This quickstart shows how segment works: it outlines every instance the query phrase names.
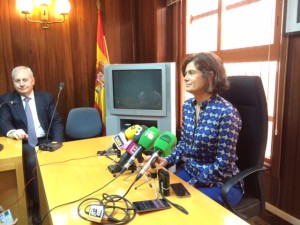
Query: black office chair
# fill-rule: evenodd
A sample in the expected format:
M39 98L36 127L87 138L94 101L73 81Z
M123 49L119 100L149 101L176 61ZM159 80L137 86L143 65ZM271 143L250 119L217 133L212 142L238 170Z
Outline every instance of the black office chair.
M101 135L102 129L102 123L101 118L99 113L95 108L89 107L83 107L79 108L74 108L70 110L67 119L65 131L66 132L67 140L77 140L96 137Z
M226 207L241 218L247 220L257 215L265 209L265 202L263 180L261 171L265 171L263 166L267 141L268 125L268 117L266 97L260 77L256 76L229 76L230 86L229 90L220 94L223 97L232 103L238 110L241 116L242 122L242 128L240 132L237 147L237 154L238 158L237 165L242 172L227 181L222 188L221 192L221 196ZM243 179L245 192L241 201L237 207L233 208L227 200L227 194L231 187Z

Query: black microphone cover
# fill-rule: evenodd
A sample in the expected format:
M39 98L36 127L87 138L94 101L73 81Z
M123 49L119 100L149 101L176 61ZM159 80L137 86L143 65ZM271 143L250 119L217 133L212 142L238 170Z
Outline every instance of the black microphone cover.
M116 164L112 165L109 166L108 169L112 174L120 172L123 167L130 158L132 156L127 152L125 152L121 157L119 161Z
M116 164L108 166L108 170L113 174L120 173L125 164L126 164L131 157L131 155L127 152L125 152L121 157L119 161ZM136 164L134 163L130 165L127 170L134 172L137 168Z

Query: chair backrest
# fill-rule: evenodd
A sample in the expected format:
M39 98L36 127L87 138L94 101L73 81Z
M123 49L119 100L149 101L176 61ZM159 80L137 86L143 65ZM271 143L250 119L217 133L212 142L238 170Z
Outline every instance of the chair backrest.
M239 159L237 163L240 170L244 170L250 167L257 166L263 166L267 140L268 126L268 121L267 104L264 89L260 76L230 76L228 77L230 84L230 89L220 95L233 104L239 112L242 120L242 128L240 132L237 147L237 155Z
M89 107L82 107L80 108L74 108L70 110L67 119L65 131L68 139L75 140L90 138L100 136L102 131L102 123L101 118L99 113L95 108Z
M241 171L255 167L263 168L268 130L268 117L266 97L262 83L261 78L257 76L229 76L230 85L230 89L220 95L232 103L240 113L242 121L242 128L240 132L236 150L238 158L237 165ZM257 172L245 177L244 180L244 187L245 193L242 200L235 210L246 218L250 218L257 215L265 209L265 199L263 181L261 172Z

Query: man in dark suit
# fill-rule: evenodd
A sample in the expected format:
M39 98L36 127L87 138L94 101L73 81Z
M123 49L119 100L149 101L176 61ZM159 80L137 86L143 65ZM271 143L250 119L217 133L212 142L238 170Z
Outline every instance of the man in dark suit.
M15 90L15 91L0 96L0 103L12 101L16 102L16 104L7 104L3 105L0 111L0 132L1 134L13 139L22 140L22 145L24 170L26 183L29 182L29 186L27 188L27 192L33 204L32 211L32 221L34 225L42 223L40 220L39 207L38 186L35 167L36 167L36 149L35 147L47 141L64 142L64 128L58 112L54 112L55 106L52 94L45 92L33 90L35 79L30 68L23 66L17 66L12 71L12 80ZM48 130L53 112L54 114L52 124L49 131L48 140L46 140L46 134Z

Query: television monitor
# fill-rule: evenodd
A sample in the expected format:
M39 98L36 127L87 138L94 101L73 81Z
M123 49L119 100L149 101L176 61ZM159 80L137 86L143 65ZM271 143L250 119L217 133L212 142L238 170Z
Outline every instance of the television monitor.
M175 121L176 113L174 117L176 102L175 97L176 87L176 83L175 62L171 63L151 63L129 64L108 64L104 67L106 102L106 110L107 134L114 134L125 128L128 126L135 124L153 125L169 132L170 130L167 124L173 115Z

